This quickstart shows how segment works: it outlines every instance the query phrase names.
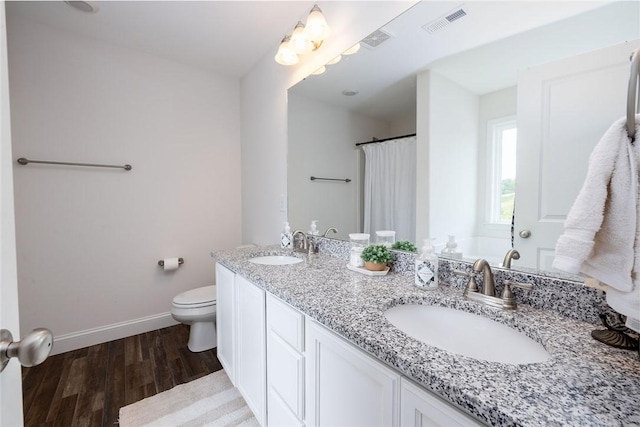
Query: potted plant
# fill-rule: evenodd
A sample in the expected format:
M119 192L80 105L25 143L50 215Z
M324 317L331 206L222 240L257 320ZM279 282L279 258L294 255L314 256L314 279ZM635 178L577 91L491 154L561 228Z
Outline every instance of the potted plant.
M417 253L417 247L411 242L407 240L396 241L392 246L392 249L397 250L399 250L409 252Z
M366 269L372 271L382 271L386 269L389 263L391 263L393 259L393 255L387 246L381 244L379 245L371 245L366 247L362 252L361 257L364 261Z

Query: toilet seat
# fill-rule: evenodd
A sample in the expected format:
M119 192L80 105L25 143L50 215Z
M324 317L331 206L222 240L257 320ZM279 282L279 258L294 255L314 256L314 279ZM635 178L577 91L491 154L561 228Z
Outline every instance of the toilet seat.
M216 305L216 286L212 285L198 288L186 291L179 294L173 299L173 306L181 308L198 308Z

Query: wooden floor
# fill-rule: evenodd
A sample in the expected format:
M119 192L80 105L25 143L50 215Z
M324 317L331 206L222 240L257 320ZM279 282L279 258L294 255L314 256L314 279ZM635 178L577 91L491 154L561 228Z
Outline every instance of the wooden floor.
M180 324L175 326L49 357L42 365L22 370L25 426L112 426L118 424L118 414L121 407L222 369L216 355L215 349L194 354L187 349L188 326Z

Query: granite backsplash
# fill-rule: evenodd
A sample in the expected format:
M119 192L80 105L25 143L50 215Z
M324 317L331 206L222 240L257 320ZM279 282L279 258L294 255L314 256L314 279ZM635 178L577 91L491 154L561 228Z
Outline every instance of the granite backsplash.
M517 304L525 304L535 308L551 311L566 317L595 324L601 324L600 313L614 314L606 303L605 293L600 290L585 286L583 282L525 271L521 271L492 267L496 285L496 291L499 295L502 290L504 280L533 284L533 290L529 291L518 289L513 289ZM455 260L439 257L439 284L459 288L461 293L466 286L468 278L454 274L454 269L472 273L472 262ZM318 252L348 261L349 257L350 242L316 236ZM394 261L392 265L391 272L402 275L410 276L414 274L414 268L415 254L406 252L394 251ZM483 284L481 274L477 273L476 278L478 285Z

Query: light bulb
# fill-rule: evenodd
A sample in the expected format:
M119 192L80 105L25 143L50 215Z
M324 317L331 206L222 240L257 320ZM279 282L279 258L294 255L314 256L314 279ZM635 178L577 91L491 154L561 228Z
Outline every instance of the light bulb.
M296 65L299 61L299 57L292 48L290 44L290 36L285 36L282 40L277 53L274 59L278 63L282 65Z
M306 36L305 31L305 26L302 22L298 22L291 36L290 45L294 51L298 54L305 54L310 53L313 49L313 44Z
M310 12L306 23L305 30L308 39L312 41L317 43L322 41L328 37L330 33L330 28L327 23L322 12L318 6L314 5Z

